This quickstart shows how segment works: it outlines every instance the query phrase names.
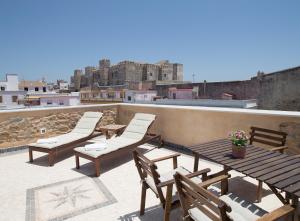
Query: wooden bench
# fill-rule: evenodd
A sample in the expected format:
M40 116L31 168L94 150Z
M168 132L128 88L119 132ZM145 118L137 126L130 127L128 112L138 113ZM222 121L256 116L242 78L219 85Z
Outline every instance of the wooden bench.
M275 151L279 151L280 153L284 153L284 151L289 147L285 146L286 142L287 133L279 131L272 130L258 127L251 127L250 137L249 142L251 146L253 143L257 143L264 144L268 150ZM259 180L257 191L257 201L260 202L262 197L262 187L263 183Z

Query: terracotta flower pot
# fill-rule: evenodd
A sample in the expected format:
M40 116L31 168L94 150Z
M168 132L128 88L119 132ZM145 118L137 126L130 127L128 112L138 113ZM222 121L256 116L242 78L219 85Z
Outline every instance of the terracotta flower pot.
M240 146L232 145L232 156L235 158L245 158L246 152L246 146Z

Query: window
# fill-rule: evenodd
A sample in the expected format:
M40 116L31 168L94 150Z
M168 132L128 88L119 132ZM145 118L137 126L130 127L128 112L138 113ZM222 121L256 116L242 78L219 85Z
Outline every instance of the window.
M39 91L39 88L37 87L35 87L35 91Z
M3 101L3 99L1 95L0 97L0 103L4 102Z
M150 76L152 76L152 73L150 73Z
M64 105L64 102L63 101L59 101L59 105Z
M43 92L46 92L46 87L43 87Z
M47 102L47 105L51 105L52 103L51 99L50 101L49 99Z
M164 77L167 77L167 74L164 74Z
M24 87L24 91L28 91L28 87Z
M128 96L128 101L131 101L131 96Z
M5 91L5 87L3 86L1 86L1 91Z
M12 96L12 102L16 103L18 99L18 96Z

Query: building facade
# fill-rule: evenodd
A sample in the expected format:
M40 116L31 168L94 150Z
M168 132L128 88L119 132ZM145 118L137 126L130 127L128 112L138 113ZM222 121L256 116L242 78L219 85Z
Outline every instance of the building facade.
M7 74L6 77L5 81L0 81L0 106L15 106L19 104L19 101L23 100L26 93L27 92L19 90L19 84L18 75L16 74Z
M154 64L145 63L129 61L123 61L116 64L112 66L109 59L103 59L99 61L99 66L98 68L91 66L85 67L85 73L83 74L82 70L75 70L74 74L71 78L71 85L74 85L74 89L78 91L82 88L96 85L99 86L111 86L129 84L130 82L153 81L158 81L179 82L183 81L183 65L178 63L170 63L167 59Z
M19 90L22 90L27 92L28 93L43 93L47 92L47 83L46 83L42 81L33 81L21 80L19 84Z

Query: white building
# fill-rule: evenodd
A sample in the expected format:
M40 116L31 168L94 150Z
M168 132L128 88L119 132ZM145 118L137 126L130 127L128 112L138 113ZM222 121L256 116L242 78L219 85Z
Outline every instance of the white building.
M39 97L41 107L42 106L75 106L80 104L80 93L78 92L73 92L70 94L59 94L55 93L43 94L38 95L37 97Z
M69 85L68 82L59 82L59 90L68 90L69 89Z
M19 84L19 89L27 92L32 94L33 93L46 93L47 91L47 84L45 82L41 81L32 81L22 80Z
M19 91L19 86L18 88L19 83L18 76L17 74L7 74L6 76L6 80L4 81L0 81L0 106L3 107L15 106L19 104L19 101L23 100L26 93L23 91Z
M124 102L133 103L141 101L153 101L154 99L157 95L157 91L153 90L127 90L125 93L125 98Z
M17 91L19 90L18 86L19 84L18 75L16 74L6 74L6 80L4 81L0 81L0 91Z

